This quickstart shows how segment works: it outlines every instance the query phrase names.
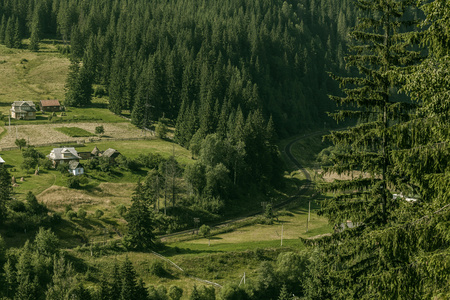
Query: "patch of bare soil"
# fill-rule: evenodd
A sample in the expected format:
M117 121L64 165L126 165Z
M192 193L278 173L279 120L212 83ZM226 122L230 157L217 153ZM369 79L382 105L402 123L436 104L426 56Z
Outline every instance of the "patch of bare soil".
M318 172L318 174L322 176L323 180L326 182L332 182L335 180L350 180L358 178L366 178L370 177L368 173L363 173L359 171L354 171L348 174L338 174L334 172L328 173L324 173Z

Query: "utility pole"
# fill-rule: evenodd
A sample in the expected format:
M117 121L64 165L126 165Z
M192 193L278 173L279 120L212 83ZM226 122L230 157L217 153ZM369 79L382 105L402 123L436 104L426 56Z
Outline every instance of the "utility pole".
M311 204L310 206L311 202L309 199L309 204L308 217L308 223L310 220L310 212Z
M281 248L283 245L283 225L282 223L281 237Z

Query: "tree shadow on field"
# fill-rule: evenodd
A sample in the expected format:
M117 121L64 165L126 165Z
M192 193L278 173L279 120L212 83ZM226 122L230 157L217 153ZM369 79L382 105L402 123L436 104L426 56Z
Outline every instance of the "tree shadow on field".
M197 255L198 254L204 254L208 253L210 254L219 253L223 253L226 251L209 249L207 250L196 250L188 248L170 247L165 247L164 249L160 251L161 254L168 257L172 257L178 255L182 255L193 254Z
M99 108L106 109L108 108L108 104L106 102L104 103L94 102L96 103L92 103L88 106L86 107L89 108Z

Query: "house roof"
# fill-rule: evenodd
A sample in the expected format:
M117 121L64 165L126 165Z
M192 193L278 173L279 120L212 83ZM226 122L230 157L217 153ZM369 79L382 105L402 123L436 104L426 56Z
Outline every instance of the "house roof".
M0 156L0 163L5 163L5 162Z
M53 106L60 106L59 100L40 100L40 104L42 107Z
M70 161L69 164L69 168L70 170L74 170L78 168L83 168L83 166L77 161Z
M31 101L16 101L12 104L12 108L11 110L15 112L35 112L36 110L35 104Z
M93 155L97 155L101 152L100 151L97 147L96 145L95 148L92 150L91 154Z
M67 159L65 160L75 159L79 159L81 158L78 154L74 147L67 147L65 148L54 148L51 152L47 157L54 160L62 160ZM62 156L64 155L65 157Z
M102 155L104 157L108 157L113 158L117 157L120 153L120 152L112 148L109 148L103 152Z

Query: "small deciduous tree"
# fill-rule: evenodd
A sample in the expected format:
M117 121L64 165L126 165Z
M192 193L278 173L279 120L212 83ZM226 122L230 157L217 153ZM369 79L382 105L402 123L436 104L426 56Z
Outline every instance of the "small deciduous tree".
M201 234L204 238L208 238L209 244L210 246L210 238L211 230L210 226L209 226L205 224L204 224L199 228L199 229L200 236Z
M18 146L20 150L25 147L27 143L25 139L21 138L23 139L16 139L15 141L15 145Z
M102 125L95 127L95 133L100 135L104 134L105 130L104 131L104 126Z

